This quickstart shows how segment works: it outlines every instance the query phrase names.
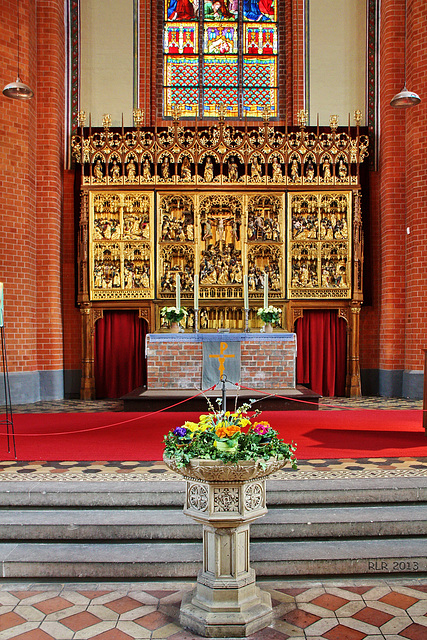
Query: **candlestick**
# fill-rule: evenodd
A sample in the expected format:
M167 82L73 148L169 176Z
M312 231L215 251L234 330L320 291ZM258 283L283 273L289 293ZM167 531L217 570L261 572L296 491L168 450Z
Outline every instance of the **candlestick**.
M179 309L180 309L181 305L181 301L180 282L180 275L178 272L176 275L176 308Z
M244 279L243 283L244 289L244 309L249 309L249 301L248 282L248 276L246 275L244 275Z
M265 270L264 275L264 308L267 308L268 306L268 274Z
M194 274L194 310L198 310L199 306L199 276L198 274Z

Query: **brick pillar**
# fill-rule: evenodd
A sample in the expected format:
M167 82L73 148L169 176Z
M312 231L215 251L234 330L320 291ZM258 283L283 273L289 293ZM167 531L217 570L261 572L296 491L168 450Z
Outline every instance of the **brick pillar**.
M35 257L37 223L35 213L35 133L36 105L34 99L28 102L7 98L0 93L1 160L2 165L0 198L2 207L2 224L0 236L0 281L4 281L5 311L5 331L12 397L12 402L24 401L26 391L37 397L38 389L36 329L35 324L35 308L37 279ZM16 1L4 0L0 4L0 51L2 63L0 70L0 89L17 78L17 58L18 38ZM19 63L21 80L36 90L35 55L35 2L20 2ZM0 405L4 397L0 388ZM4 382L2 374L0 384Z
M390 99L403 87L404 71L404 16L405 0L384 0L381 4L380 61L380 179L380 241L379 248L381 260L380 283L379 390L381 396L401 396L404 359L405 311L405 178L405 111L390 106Z
M65 46L64 3L60 0L38 0L37 5L37 153L36 176L37 199L36 208L37 223L36 234L37 247L36 254L37 280L37 348L41 393L42 398L63 398L63 341L61 295L61 238L63 183L65 91Z
M408 0L407 31L407 88L421 96L421 103L406 110L406 197L406 226L409 232L402 241L406 244L406 312L405 355L403 386L403 395L421 398L423 391L422 375L424 358L423 348L427 348L427 321L426 316L427 290L425 284L427 269L427 202L426 198L427 188L427 141L425 131L425 125L427 114L427 61L425 53L427 45L427 6L425 0Z

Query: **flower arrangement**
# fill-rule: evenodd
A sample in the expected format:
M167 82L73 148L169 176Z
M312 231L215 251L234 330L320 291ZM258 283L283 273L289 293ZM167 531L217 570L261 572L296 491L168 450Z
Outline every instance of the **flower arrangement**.
M257 315L265 323L277 324L280 320L281 309L275 307L271 305L270 306L261 308L258 310Z
M160 315L164 318L170 323L174 322L178 322L187 316L188 313L186 309L182 307L178 308L179 307L163 307L160 312Z
M212 413L200 416L198 422L185 421L183 425L177 427L164 436L165 450L165 457L173 459L178 469L187 466L192 458L216 460L234 463L244 460L251 460L260 459L261 464L273 457L291 462L293 468L297 469L295 455L296 445L286 443L278 437L278 433L272 428L268 422L258 420L259 411L255 411L253 416L249 417L248 412L253 400L232 412L215 411L213 407L209 402Z

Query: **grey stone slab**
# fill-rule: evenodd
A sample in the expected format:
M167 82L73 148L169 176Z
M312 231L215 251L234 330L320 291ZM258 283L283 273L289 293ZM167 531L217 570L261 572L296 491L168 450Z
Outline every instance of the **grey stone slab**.
M194 577L199 569L202 556L202 544L180 544L178 550L174 545L158 544L56 544L21 543L11 550L3 563L3 577L8 578L28 577L37 578L88 578L95 577L104 578L161 577L180 578Z
M160 540L201 539L201 526L197 525L179 509L129 509L35 510L0 510L0 540L80 540L84 539L103 540L155 539ZM427 535L427 505L399 505L382 507L298 508L270 509L267 515L254 523L251 528L252 538L296 539L300 538L374 536Z
M182 506L184 501L185 481L169 482L156 481L140 482L108 482L72 481L62 482L58 481L36 482L27 481L23 482L5 481L0 484L0 506L69 506L92 506L96 507L109 506L113 507L118 506L166 506L173 505Z

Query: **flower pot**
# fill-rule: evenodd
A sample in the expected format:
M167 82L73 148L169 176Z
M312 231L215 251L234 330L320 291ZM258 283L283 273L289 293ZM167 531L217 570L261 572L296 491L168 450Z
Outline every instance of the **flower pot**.
M237 442L233 445L228 444L228 442L224 441L225 442L220 441L216 441L216 446L218 450L226 453L233 454L236 452L238 444Z
M265 326L265 333L272 333L273 331L273 327L271 323L266 323Z
M170 326L170 332L173 333L178 333L179 331L179 323L177 322L172 322Z

